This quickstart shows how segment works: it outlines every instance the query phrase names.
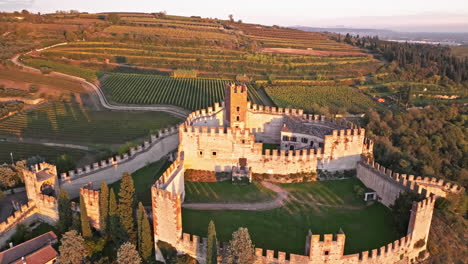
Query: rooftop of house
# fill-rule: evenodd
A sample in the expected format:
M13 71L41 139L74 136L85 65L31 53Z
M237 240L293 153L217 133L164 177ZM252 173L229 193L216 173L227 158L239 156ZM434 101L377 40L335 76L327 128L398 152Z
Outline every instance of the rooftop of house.
M50 232L44 234L29 240L13 247L0 252L0 264L21 263L25 262L29 264L31 263L36 264L41 264L46 263L53 259L57 256L57 252L50 245L57 242L57 237L54 232L50 231ZM21 259L24 257L24 260Z
M311 122L307 121L300 117L294 116L285 116L283 123L282 132L287 132L296 133L314 136L316 137L323 138L327 135L332 134L332 130L343 129L340 125L334 123L328 122Z

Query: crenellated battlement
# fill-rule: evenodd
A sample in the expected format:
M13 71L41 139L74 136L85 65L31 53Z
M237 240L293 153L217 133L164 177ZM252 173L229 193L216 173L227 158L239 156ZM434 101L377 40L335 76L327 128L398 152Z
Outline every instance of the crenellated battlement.
M38 212L38 209L36 205L35 201L29 200L26 204L22 205L18 211L16 211L3 222L0 223L0 235L4 235L2 234L13 228L18 224L25 220L28 217Z
M447 182L441 179L417 176L397 173L381 165L371 158L367 157L362 157L360 163L378 172L381 176L386 178L391 181L403 185L409 189L423 194L427 197L431 192L437 196L445 197L447 193L460 193L464 192L464 188L458 185Z
M48 206L52 207L57 206L57 200L55 197L42 194L38 194L37 197L37 204L39 204L43 206Z
M43 170L45 170L54 175L57 175L57 171L56 166L45 162L40 162L42 163L35 164L31 166L31 172L37 173Z
M224 104L222 103L216 102L213 107L209 107L205 109L203 109L197 110L189 114L184 123L183 124L187 126L193 125L192 124L196 121L205 120L209 120L214 117L216 116L216 114L223 110L224 110Z
M155 197L159 197L164 199L169 200L176 202L180 202L181 200L181 194L173 193L172 192L161 189L159 189L155 186L152 187L153 193L152 195L155 199Z
M322 148L318 148L316 149L291 150L265 149L265 153L261 155L263 159L283 160L300 161L307 161L323 159L324 157L324 152Z
M159 188L160 188L167 183L168 183L171 178L176 171L180 168L181 164L181 162L177 159L172 163L160 177L156 182L155 185L156 186Z
M105 160L98 161L80 168L66 172L61 173L60 177L62 181L71 181L78 177L82 176L112 167L116 167L120 164L131 160L141 153L145 152L152 147L162 139L168 136L178 133L178 126L174 126L172 127L160 130L155 134L152 135L146 140L141 144L140 144L135 147L131 147L128 152L121 155L116 155Z
M182 132L187 135L197 135L204 136L202 135L211 136L223 136L223 135L227 138L238 137L250 140L255 141L255 136L249 129L245 129L233 127L225 127L227 128L219 127L193 126L184 126L179 127L180 132Z
M433 195L428 197L422 201L418 202L415 202L413 205L414 209L416 212L424 210L432 210L435 204L436 198L437 197Z
M285 252L279 251L277 252L273 250L265 250L261 248L255 248L255 255L261 262L272 263L280 263L278 264L286 263L288 262L287 257L287 253ZM275 253L277 253L277 257L275 257Z

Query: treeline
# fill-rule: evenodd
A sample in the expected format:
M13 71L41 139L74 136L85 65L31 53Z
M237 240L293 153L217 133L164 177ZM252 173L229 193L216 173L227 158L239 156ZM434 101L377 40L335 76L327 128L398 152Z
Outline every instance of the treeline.
M400 43L380 40L378 37L352 37L347 34L343 41L352 45L370 50L371 52L381 54L383 58L389 62L395 62L401 70L410 72L413 76L422 79L430 78L437 75L443 82L445 77L458 84L463 83L468 85L468 59L457 57L453 55L451 49L447 46L424 44ZM341 38L336 39L341 41Z
M375 140L374 154L378 162L391 169L402 173L442 178L456 182L464 187L468 187L468 171L466 167L468 163L467 140L468 135L467 122L467 107L454 105L450 106L429 106L422 109L411 109L407 112L395 113L390 111L380 114L371 110L366 116L367 129L369 136Z

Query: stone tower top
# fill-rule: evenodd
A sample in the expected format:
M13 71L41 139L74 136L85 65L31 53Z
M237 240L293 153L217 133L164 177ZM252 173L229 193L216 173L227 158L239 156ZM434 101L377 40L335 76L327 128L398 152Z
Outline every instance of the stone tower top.
M226 114L225 118L226 120L226 124L231 127L245 128L247 107L248 90L245 84L238 85L234 83L226 84L225 97L225 102Z
M31 170L27 170L23 169L24 181L28 199L33 200L37 200L40 195L55 196L59 189L59 186L56 166L44 162L39 164L32 166Z

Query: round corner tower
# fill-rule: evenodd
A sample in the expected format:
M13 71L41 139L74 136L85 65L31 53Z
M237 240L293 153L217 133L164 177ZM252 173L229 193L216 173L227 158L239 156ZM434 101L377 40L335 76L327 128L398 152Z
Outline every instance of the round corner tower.
M225 103L226 115L225 117L227 126L239 128L245 128L246 119L247 115L247 106L248 90L245 84L238 85L234 83L226 84L225 93Z

